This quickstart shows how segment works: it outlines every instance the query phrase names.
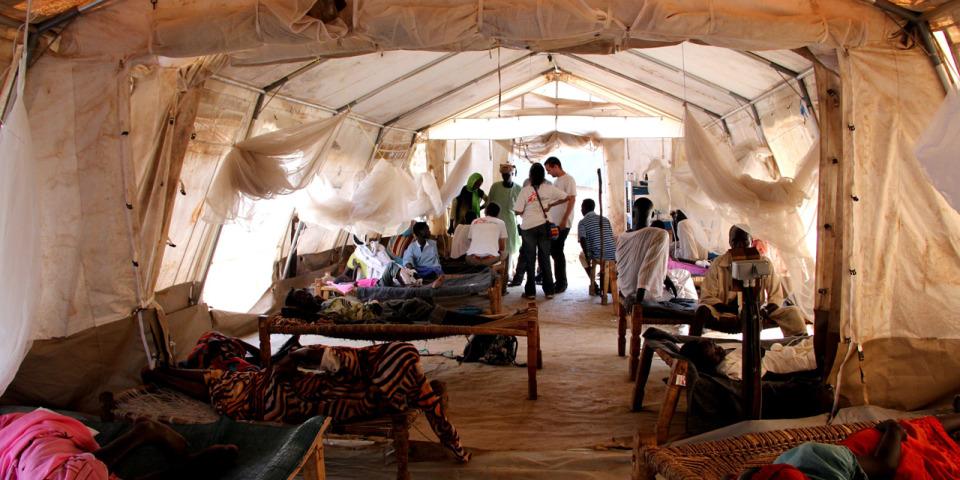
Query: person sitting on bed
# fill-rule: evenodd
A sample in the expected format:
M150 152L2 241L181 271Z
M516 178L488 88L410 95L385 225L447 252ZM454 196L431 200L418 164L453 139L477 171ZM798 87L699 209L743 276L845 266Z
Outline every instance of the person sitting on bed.
M955 413L939 416L931 416L901 421L887 420L873 427L854 433L837 445L812 442L804 443L783 453L770 465L751 468L741 473L738 478L744 480L840 480L935 479L960 478L960 449L953 437L960 431L960 415Z
M676 210L674 213L674 227L676 231L676 251L674 255L676 259L690 263L695 263L699 261L711 259L717 256L706 247L707 237L703 227L696 221L687 218L682 210Z
M474 220L470 226L468 235L469 247L466 253L466 262L472 265L490 266L505 258L506 246L508 235L505 222L498 217L501 209L497 203L489 202L485 209L485 217Z
M599 288L596 283L595 262L601 257L601 233L602 231L603 255L603 260L616 261L616 245L611 225L608 219L595 213L595 200L587 198L582 201L581 208L582 218L578 224L578 238L581 248L580 261L590 280L589 295L599 295Z
M425 280L429 281L438 277L443 273L441 268L438 250L436 241L429 238L430 232L428 224L424 222L419 222L414 225L413 230L415 241L408 246L403 255L402 261L404 266L416 270L419 276Z
M729 329L736 329L740 319L733 315L722 314L738 314L739 308L737 292L733 290L732 266L734 249L745 249L752 246L752 238L745 227L733 226L729 232L729 242L731 249L712 262L702 283L697 315L708 328L711 324L723 326ZM786 337L806 334L806 321L799 307L781 305L784 300L783 287L776 272L772 272L769 276L763 277L761 297L766 299L767 303L760 308L763 319L776 323Z
M213 445L193 453L189 453L186 439L170 427L150 420L139 420L130 429L106 445L100 446L94 438L95 433L77 419L45 409L37 409L33 411L0 415L0 478L16 480L100 480L117 479L111 473L128 454L143 446L153 445L160 448L168 462L163 469L136 478L140 480L153 480L173 478L217 478L218 474L236 462L238 451L236 445Z
M144 382L166 386L211 404L217 412L234 420L276 422L296 424L318 415L326 415L337 421L368 418L420 409L443 445L461 462L467 462L471 455L462 446L458 432L446 416L445 386L439 381L427 381L422 369L418 349L409 343L392 342L357 348L316 345L301 347L294 336L274 358L270 367L263 368L255 364L255 359L246 357L247 349L238 343L229 349L204 347L203 342L222 340L223 334L203 336L191 356L198 351L205 352L189 364L196 365L195 369L160 367L142 372ZM229 364L229 369L217 368Z
M670 290L666 289L669 255L669 234L663 229L649 226L654 205L648 198L639 198L634 202L633 217L633 230L620 235L616 243L616 253L618 280L618 287L627 307L645 300L653 302L666 301L676 296L676 288L669 284Z
M469 234L471 225L478 217L471 211L466 214L465 219L466 223L457 225L451 239L450 254L450 259L463 259L467 253L470 245Z

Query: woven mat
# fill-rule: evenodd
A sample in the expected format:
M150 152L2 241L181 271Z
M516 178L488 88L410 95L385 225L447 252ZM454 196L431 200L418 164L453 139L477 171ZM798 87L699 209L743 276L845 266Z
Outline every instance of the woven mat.
M728 439L673 447L640 446L636 461L644 462L640 469L641 478L653 478L657 473L668 480L723 480L729 475L735 475L750 467L768 464L783 452L804 442L837 443L843 440L852 433L875 426L876 422L858 423L770 431L749 434Z

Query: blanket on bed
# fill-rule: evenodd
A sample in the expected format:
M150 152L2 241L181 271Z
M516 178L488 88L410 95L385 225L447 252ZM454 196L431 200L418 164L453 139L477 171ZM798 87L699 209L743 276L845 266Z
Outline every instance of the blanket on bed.
M445 275L439 286L426 285L417 287L383 287L357 288L354 295L361 300L383 300L417 298L428 298L467 295L477 294L486 291L493 285L494 279L492 272L488 269L481 273L458 275Z

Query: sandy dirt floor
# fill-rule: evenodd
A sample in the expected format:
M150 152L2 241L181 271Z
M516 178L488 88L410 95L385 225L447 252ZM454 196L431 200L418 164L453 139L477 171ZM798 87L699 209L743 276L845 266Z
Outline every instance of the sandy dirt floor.
M414 478L561 478L596 478L628 478L634 434L653 434L658 410L665 388L662 380L670 371L659 359L655 359L643 412L630 412L629 405L632 385L627 378L627 360L616 353L616 319L611 305L601 306L599 297L588 296L586 276L579 264L569 263L570 289L548 301L537 288L544 368L538 372L539 400L527 400L527 368L458 362L442 355L461 355L467 339L458 337L414 343L429 354L421 359L428 378L445 381L449 395L449 417L459 431L465 445L474 452L474 460L462 467L434 452L432 446L420 444L412 452ZM357 448L332 445L328 450L328 473L331 478L388 478L395 472L391 457L384 458L384 446ZM421 417L411 432L411 440L436 443L436 437ZM503 299L506 312L524 307L528 301L521 298L522 288L516 287ZM518 362L526 361L525 338L519 338ZM303 342L346 343L318 337L303 337ZM676 416L674 431L682 432L683 413ZM471 298L470 304L484 305L486 298Z

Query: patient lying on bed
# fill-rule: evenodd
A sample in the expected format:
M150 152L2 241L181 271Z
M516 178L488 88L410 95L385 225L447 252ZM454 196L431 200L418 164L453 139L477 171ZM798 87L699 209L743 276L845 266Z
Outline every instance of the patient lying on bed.
M143 446L152 445L161 448L169 462L167 468L138 478L142 480L153 480L171 478L217 478L219 473L236 461L238 451L235 445L214 445L194 453L188 453L188 442L178 433L169 427L153 421L138 421L125 433L101 448L94 438L95 433L78 420L49 410L38 409L31 412L0 415L0 478L16 480L105 480L117 478L109 473L126 455Z
M712 326L725 330L734 330L739 328L739 320L735 315L739 310L737 292L733 290L732 266L734 249L746 249L752 245L752 237L746 230L737 226L732 226L729 233L729 242L731 249L713 261L701 286L700 300L697 315L705 320L705 324L708 328ZM761 307L761 317L779 326L784 336L806 335L806 321L799 307L782 305L784 298L783 287L777 274L774 272L763 279L761 299L766 299L766 304Z
M441 442L461 462L469 461L470 455L462 446L457 431L447 418L443 384L436 381L428 382L420 365L420 356L415 347L407 343L384 343L361 348L316 346L298 347L295 339L284 348L268 369L257 366L255 357L247 357L251 349L236 339L212 332L203 336L186 362L192 369L161 368L143 373L145 381L165 385L212 404L219 413L236 420L300 423L316 415L325 415L339 421L374 417L414 409L422 411Z
M960 478L960 448L951 436L960 431L960 415L954 414L900 421L888 420L874 427L853 434L838 445L809 442L782 453L771 465L750 469L742 473L739 478L746 480L765 480L772 479L799 480L896 479L900 480Z

